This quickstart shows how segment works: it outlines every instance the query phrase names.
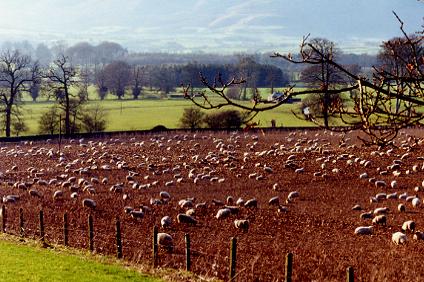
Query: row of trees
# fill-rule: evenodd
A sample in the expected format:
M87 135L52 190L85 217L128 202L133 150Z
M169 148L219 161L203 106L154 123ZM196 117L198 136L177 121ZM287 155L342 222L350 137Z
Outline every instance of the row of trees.
M59 56L48 68L41 68L37 61L33 61L30 56L23 54L16 50L14 51L7 50L0 54L0 108L2 115L5 133L7 137L11 136L11 131L13 120L16 127L23 128L19 107L23 93L27 92L33 94L43 87L45 94L56 101L58 110L60 111L59 115L63 115L63 128L65 134L70 134L75 131L77 109L87 100L87 91L80 79L80 70L72 65L67 57L63 55ZM77 88L79 91L70 91Z
M136 65L132 66L124 61L115 61L105 65L97 67L94 71L94 77L98 90L100 99L104 99L108 92L116 96L120 99L123 97L127 89L131 89L131 92L134 99L138 99L142 92L143 87L157 90L167 94L180 86L183 81L190 81L194 87L203 87L198 78L200 72L206 77L212 78L215 74L219 72L221 76L227 79L235 75L240 75L249 78L249 83L245 85L243 93L245 98L247 88L267 87L271 85L271 93L274 87L281 87L287 85L288 79L286 75L278 68L274 66L259 64L249 57L244 57L238 64L218 65L204 65L193 63L182 65L176 65L142 66Z

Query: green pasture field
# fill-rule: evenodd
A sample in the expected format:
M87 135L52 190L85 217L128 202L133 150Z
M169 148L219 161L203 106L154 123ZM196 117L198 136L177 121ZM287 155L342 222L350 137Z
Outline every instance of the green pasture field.
M5 282L26 281L107 281L115 282L124 281L139 281L150 282L163 281L158 279L143 275L134 270L126 268L120 264L103 261L90 255L77 255L65 250L49 249L24 244L15 242L11 242L0 239L0 255L1 259L0 268L0 280Z
M123 99L119 100L114 96L108 95L105 100L100 101L93 86L89 86L89 102L84 106L89 107L99 103L106 112L108 123L106 131L141 130L150 129L157 125L162 125L168 128L180 128L179 120L185 108L194 106L190 101L180 98L164 98L160 99L158 92L145 90L144 92L150 99L145 99L133 100L129 92ZM291 111L299 109L299 104L295 103L281 106L270 111L262 112L258 114L254 121L258 122L260 127L267 127L271 126L271 120L274 119L277 126L314 126L310 123L299 119L294 116ZM38 123L42 114L50 107L54 105L54 101L49 101L43 96L37 99L35 103L28 96L24 96L21 111L23 115L23 119L30 130L20 135L34 135L38 134ZM264 98L270 93L270 89L264 88L259 90ZM251 102L245 100L244 104L251 105ZM156 96L158 99L151 99ZM181 90L177 89L177 93Z

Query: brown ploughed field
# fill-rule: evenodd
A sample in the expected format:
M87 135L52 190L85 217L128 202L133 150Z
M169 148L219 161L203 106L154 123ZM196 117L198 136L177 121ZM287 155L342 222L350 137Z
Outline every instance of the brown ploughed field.
M46 241L63 244L63 213L69 213L69 246L88 249L87 217L91 214L94 220L94 248L97 253L112 255L116 253L115 218L121 219L124 260L149 264L152 256L152 231L154 226L173 237L173 251L159 248L159 267L185 268L185 233L191 234L192 271L202 277L217 277L227 281L229 269L230 238L237 237L237 281L283 281L286 253L293 252L293 281L344 281L346 274L346 267L353 266L358 281L424 281L424 240L413 240L413 234L408 230L406 244L397 245L392 242L392 234L401 230L402 223L410 219L416 222L416 231L424 231L423 209L399 197L403 193L422 198L424 143L420 138L424 133L417 129L401 133L392 148L363 147L353 132L345 135L317 130L306 131L230 133L202 132L196 133L180 132L114 137L110 139L64 140L59 154L58 140L0 144L0 193L7 211L6 232L19 235L19 209L23 208L25 237L38 237L38 211L44 210ZM380 207L388 207L387 225L374 225L372 235L354 235L356 227L372 225L372 219L361 219L360 214ZM191 208L179 206L180 200L188 198L193 203L195 224L177 223L177 215ZM216 213L224 205L237 206L228 218L216 219ZM395 199L381 199L371 204L370 199L380 193L391 194L397 192ZM236 229L234 219L248 219L249 230ZM240 198L245 201L256 198L258 207L246 207L235 202ZM135 218L123 208L130 207L144 212L143 218ZM161 228L161 220L165 215L172 218L171 227ZM83 207L82 202L86 197L96 202L96 208ZM171 197L167 202L158 195L162 191L168 192ZM269 205L269 200L278 195L279 205ZM289 193L297 190L299 196L287 201ZM376 187L374 180L385 180L386 186ZM401 202L406 206L406 212L399 212L397 208ZM52 197L57 190L63 191L63 197ZM196 208L196 204L204 202L207 208ZM235 203L227 203L227 196L232 196ZM390 187L393 180L397 180L397 188ZM363 210L351 210L357 203ZM102 184L105 177L108 183Z

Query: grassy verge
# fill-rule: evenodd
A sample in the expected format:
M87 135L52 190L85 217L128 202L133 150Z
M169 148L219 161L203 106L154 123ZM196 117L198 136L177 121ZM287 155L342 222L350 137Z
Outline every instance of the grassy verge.
M6 236L0 236L0 255L1 259L0 268L0 280L3 281L99 281L133 281L158 282L162 280L142 274L133 269L127 268L123 265L102 259L97 258L91 255L77 254L65 249L60 250L56 248L42 248L34 243L26 243L10 240L5 240Z

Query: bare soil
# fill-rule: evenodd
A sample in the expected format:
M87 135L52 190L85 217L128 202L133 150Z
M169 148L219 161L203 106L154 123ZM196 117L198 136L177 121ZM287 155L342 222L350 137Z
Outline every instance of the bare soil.
M228 278L230 238L238 238L237 261L237 281L284 281L285 256L289 251L294 254L293 281L341 281L345 279L347 266L353 266L358 281L424 281L424 242L414 240L409 232L407 244L398 246L391 242L392 233L400 231L403 221L414 220L418 230L424 230L423 208L412 208L412 203L397 199L370 203L370 198L381 192L423 196L423 192L414 191L415 186L421 187L424 176L423 165L424 147L422 130L410 130L400 135L393 148L363 147L356 137L357 133L341 134L313 130L309 131L240 133L166 133L87 140L66 140L61 148L61 160L57 141L49 141L0 144L1 172L0 196L19 195L20 199L15 203L7 203L7 233L19 234L19 208L23 208L25 223L25 236L38 237L38 211L43 209L45 217L46 241L63 244L63 214L68 212L70 224L69 246L88 249L87 215L93 215L95 233L94 244L96 253L115 254L115 218L119 217L122 223L123 255L126 260L145 263L151 261L153 225L174 237L174 251L159 250L159 266L184 269L185 263L184 234L190 234L192 251L192 272L208 277ZM80 185L77 199L72 199L70 188L62 188L60 179L54 185L40 185L35 178L48 181L62 174L91 181L91 177L108 178L108 184L92 183L96 193L90 194ZM239 213L218 221L215 216L220 206L215 205L212 200L226 201L227 196L248 200L254 198L258 200L258 208L240 207ZM372 225L371 220L360 219L360 214L378 207L388 207L387 226L375 226L373 235L354 235L355 227ZM177 202L187 198L195 198L194 203L206 202L208 207L204 212L197 209L194 218L199 221L196 225L178 224L176 218L177 214L186 212L187 208L181 208ZM124 211L124 206L147 206L151 208L142 219L134 219ZM211 177L225 178L221 183L203 179L196 183L187 176L193 167L197 175L212 170ZM151 198L160 199L159 191L169 191L172 200L161 205L150 205ZM137 173L133 180L140 184L151 184L157 180L157 185L135 189L126 178L130 171ZM378 188L367 179L360 179L359 175L366 172L370 177L387 182L387 187ZM269 198L279 196L280 204L288 207L288 212L279 213L276 206L268 205ZM235 219L248 219L250 223L248 232L236 229L233 223ZM165 229L159 226L161 218L167 215L173 218L172 227ZM81 206L84 198L92 199L98 204L95 210ZM402 160L397 177L389 167L395 160ZM289 203L285 202L290 191L298 191L300 196ZM122 193L111 192L110 187L123 182L124 189ZM58 190L64 191L64 200L53 200L53 193ZM35 189L43 194L40 199L29 194L29 189ZM398 203L406 204L406 213L397 212ZM13 184L25 182L28 189L20 189ZM248 178L252 173L262 175L264 179ZM394 189L390 187L391 180L396 180L399 186ZM351 210L356 203L363 207L362 211ZM36 168L41 175L30 173L30 168ZM272 167L272 172L265 171L264 166ZM178 173L184 179L177 184ZM102 165L109 165L111 170L102 169ZM413 165L418 165L418 169L413 172ZM173 186L164 185L172 180ZM313 176L317 172L326 176ZM302 173L295 170L303 167ZM117 167L124 161L124 167Z

